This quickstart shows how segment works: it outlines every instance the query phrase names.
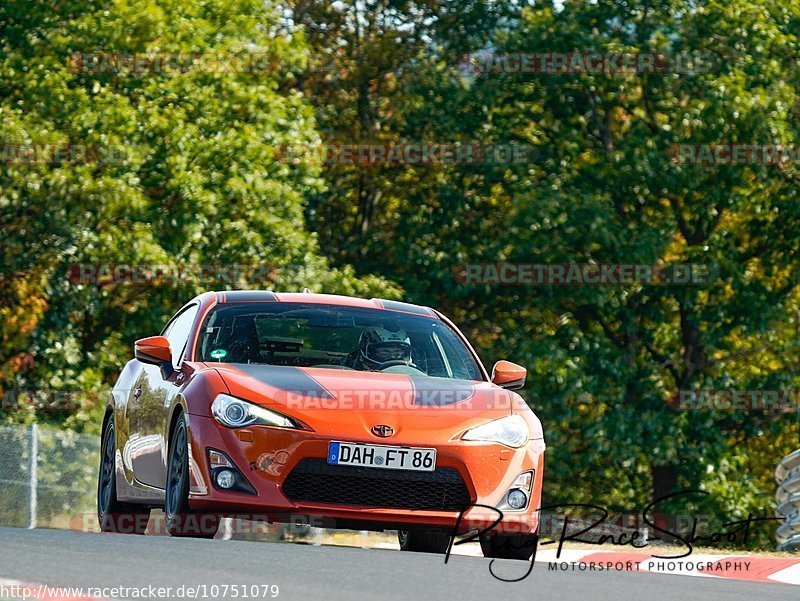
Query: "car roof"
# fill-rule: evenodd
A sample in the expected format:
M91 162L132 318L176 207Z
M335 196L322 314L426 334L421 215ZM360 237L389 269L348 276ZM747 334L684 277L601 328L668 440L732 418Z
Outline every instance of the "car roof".
M335 305L375 309L401 312L433 318L439 318L438 313L429 307L399 301L376 298L366 299L341 295L320 294L308 292L296 293L289 293L260 290L234 290L209 293L200 296L214 295L214 301L218 304L223 304L241 302L285 302Z

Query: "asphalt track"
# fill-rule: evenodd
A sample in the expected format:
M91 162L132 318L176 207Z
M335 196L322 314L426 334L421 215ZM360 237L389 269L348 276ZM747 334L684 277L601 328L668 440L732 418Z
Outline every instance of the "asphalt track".
M797 586L635 572L550 572L545 564L536 564L527 579L511 584L494 579L489 571L490 560L453 554L446 566L442 556L375 549L215 540L172 539L168 537L80 533L69 531L0 528L0 579L59 586L110 587L173 587L207 585L279 585L278 600L373 601L393 600L482 601L537 600L615 601L631 599L661 601L725 601L798 600ZM522 562L496 561L495 572L508 578L520 577L528 567Z

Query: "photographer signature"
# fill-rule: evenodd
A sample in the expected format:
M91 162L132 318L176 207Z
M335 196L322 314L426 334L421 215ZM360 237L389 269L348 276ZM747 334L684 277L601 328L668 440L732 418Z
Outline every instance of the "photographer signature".
M643 508L641 514L643 522L666 537L650 536L648 540L641 539L639 530L630 534L623 532L615 536L606 534L601 535L597 541L580 538L604 523L609 514L608 510L600 506L589 504L560 504L540 507L538 511L571 508L586 508L600 513L598 519L589 525L571 530L569 516L565 516L559 539L545 542L541 545L558 544L556 558L560 557L565 542L570 541L588 544L602 545L608 543L617 546L631 546L635 548L645 548L652 540L667 540L673 543L679 543L685 547L685 552L675 555L653 555L652 557L662 559L680 559L692 554L695 543L717 544L722 542L746 545L750 536L752 525L757 522L780 520L774 517L756 517L749 513L747 519L724 522L721 526L725 529L701 535L697 533L698 521L695 517L689 535L669 531L651 522L648 516L659 502L681 496L698 494L709 495L707 491L693 490L685 490L666 495L653 501ZM445 563L448 562L453 545L459 545L476 540L492 531L502 520L504 516L503 512L495 507L479 504L475 504L466 507L461 511L450 535L450 543L445 555ZM460 540L455 540L465 513L474 507L479 507L493 511L498 515L495 521L487 527ZM539 544L539 534L526 538L521 547L532 547L532 553L525 574L518 578L508 579L498 576L493 569L494 559L489 566L489 570L493 577L506 582L515 582L525 579L531 573L535 560ZM504 543L515 548L520 548L520 544L509 540Z

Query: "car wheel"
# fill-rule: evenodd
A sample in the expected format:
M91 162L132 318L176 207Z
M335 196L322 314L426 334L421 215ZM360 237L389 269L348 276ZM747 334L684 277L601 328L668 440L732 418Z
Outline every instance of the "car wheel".
M529 535L496 535L488 537L481 536L480 541L481 547L484 557L490 558L528 560L531 558L534 548L538 540L538 534L531 534Z
M170 439L168 459L168 467L165 497L165 516L166 528L170 535L178 537L213 538L218 530L220 519L218 515L194 513L189 509L189 454L188 437L185 416L181 414Z
M97 505L98 522L102 532L144 535L150 516L150 510L137 505L121 503L117 500L116 487L116 453L114 420L112 415L107 424L102 438L100 467L98 476Z
M401 550L406 551L433 553L442 554L446 553L450 540L450 533L436 529L418 529L414 530L398 530L398 539Z

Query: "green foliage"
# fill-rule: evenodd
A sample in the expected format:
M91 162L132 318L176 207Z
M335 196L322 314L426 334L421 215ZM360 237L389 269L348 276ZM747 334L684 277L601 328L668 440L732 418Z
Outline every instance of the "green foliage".
M365 19L387 26L356 28L348 3L341 9L335 46L326 40L312 57L338 47L336 67L319 87L336 90L335 96L312 97L327 135L341 137L340 123L368 123L379 140L523 142L539 149L537 163L511 166L371 167L370 171L334 166L325 171L331 190L315 198L323 247L343 260L391 273L415 300L440 306L464 326L486 360L508 357L530 367L527 397L545 423L548 442L548 502L600 502L616 510L636 510L649 499L685 487L712 491L708 498L662 506L666 512L746 516L748 511L771 513L774 463L797 444L792 414L678 411L669 405L681 388L775 389L797 386L798 232L797 165L706 166L674 163L670 151L673 144L790 143L797 139L797 118L788 108L797 105L796 30L800 9L791 2L572 2L560 10L541 2L484 27L490 41L464 48L437 37L438 44L404 45L405 54L392 53L385 41L404 19L375 12ZM712 267L712 279L703 286L466 286L449 275L465 263L501 262L545 263L700 264ZM711 68L693 72L638 74L594 74L462 75L456 56L485 49L509 52L619 52L701 57ZM380 63L347 61L367 43ZM412 20L413 8L403 4L405 20ZM766 527L760 541L768 545L771 528ZM352 225L340 227L343 213ZM391 15L395 7L376 5Z
M399 291L378 276L355 277L352 268L331 269L304 223L304 194L321 186L316 168L292 167L275 159L277 148L317 140L313 112L304 96L289 85L294 70L301 68L308 54L301 37L281 34L278 10L260 1L154 2L63 2L59 4L21 0L4 3L0 11L3 33L0 61L0 139L5 144L82 144L116 160L71 164L0 164L0 205L4 237L1 280L17 287L3 290L5 311L30 304L30 294L47 307L20 315L36 322L10 325L0 356L6 367L2 380L3 387L74 388L96 390L111 383L136 338L158 332L175 309L204 288L225 288L224 284L170 282L164 286L115 285L104 287L71 283L67 277L71 265L191 265L268 264L275 267L275 288L294 290L302 288L354 294L396 296ZM126 53L197 53L224 57L251 52L268 57L272 68L222 73L207 69L161 69L140 73L80 67L79 55ZM70 418L74 427L94 420L84 412ZM21 354L33 360L21 366Z

